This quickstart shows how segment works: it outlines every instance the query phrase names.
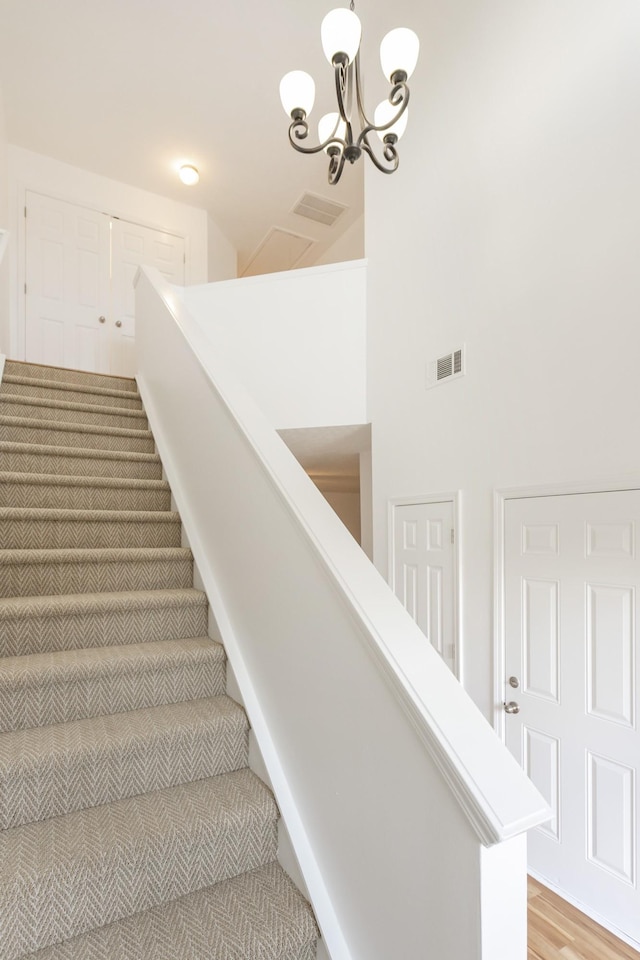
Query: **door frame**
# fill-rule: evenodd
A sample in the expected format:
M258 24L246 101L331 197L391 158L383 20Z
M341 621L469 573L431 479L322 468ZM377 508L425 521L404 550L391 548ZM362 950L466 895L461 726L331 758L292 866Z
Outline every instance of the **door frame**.
M462 592L462 575L460 563L461 501L460 491L449 491L442 493L422 494L414 496L392 498L388 500L387 510L388 520L388 549L387 554L388 584L395 595L394 554L396 507L407 505L418 505L445 502L451 503L453 507L454 539L453 550L453 625L456 669L454 675L462 684L463 676L463 662L461 636L461 626L462 620L460 603Z
M494 567L493 666L493 727L504 744L506 732L504 711L506 646L505 615L505 506L507 500L640 490L640 476L628 476L588 481L571 481L494 490Z

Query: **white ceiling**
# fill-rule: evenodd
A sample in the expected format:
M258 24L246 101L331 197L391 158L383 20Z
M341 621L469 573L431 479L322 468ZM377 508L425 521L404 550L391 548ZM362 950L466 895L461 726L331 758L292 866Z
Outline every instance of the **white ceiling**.
M314 261L363 210L363 162L346 170L337 188L326 184L326 156L303 157L292 149L287 138L288 123L279 101L278 87L281 76L290 69L306 69L314 75L318 90L315 120L332 107L333 76L321 50L319 26L324 15L335 4L328 0L105 0L0 0L0 74L9 142L92 171L208 210L230 241L238 248L240 270L274 226L318 240L302 266ZM333 228L317 224L289 212L305 190L346 204L350 209ZM174 170L179 160L193 161L202 174L199 186L188 188L180 184ZM372 37L375 49L382 35Z

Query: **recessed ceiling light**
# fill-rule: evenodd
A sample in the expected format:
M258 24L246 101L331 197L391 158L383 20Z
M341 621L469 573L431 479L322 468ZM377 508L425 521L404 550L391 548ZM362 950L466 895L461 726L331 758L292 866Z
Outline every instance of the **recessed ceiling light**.
M194 185L198 183L200 177L197 168L191 164L182 164L179 169L179 176L182 182L186 185Z

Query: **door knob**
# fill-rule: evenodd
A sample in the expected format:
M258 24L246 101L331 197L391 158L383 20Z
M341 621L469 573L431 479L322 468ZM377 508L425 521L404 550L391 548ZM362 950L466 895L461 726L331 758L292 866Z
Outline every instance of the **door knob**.
M117 320L115 323L115 326L119 328L122 326L122 322L121 320Z
M504 703L504 708L506 713L514 715L520 713L520 708L518 703L514 701L509 701L511 702Z
M100 323L103 324L106 322L106 317L103 315L102 315L98 318Z

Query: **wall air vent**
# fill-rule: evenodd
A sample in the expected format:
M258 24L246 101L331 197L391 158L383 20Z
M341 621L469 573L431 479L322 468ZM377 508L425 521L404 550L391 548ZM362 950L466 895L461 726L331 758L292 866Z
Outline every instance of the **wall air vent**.
M348 208L347 206L310 193L305 193L299 200L293 208L292 212L298 215L322 224L329 226L333 226L338 219Z
M464 353L464 346L427 363L427 378L426 385L428 389L450 380L459 378L465 374Z

